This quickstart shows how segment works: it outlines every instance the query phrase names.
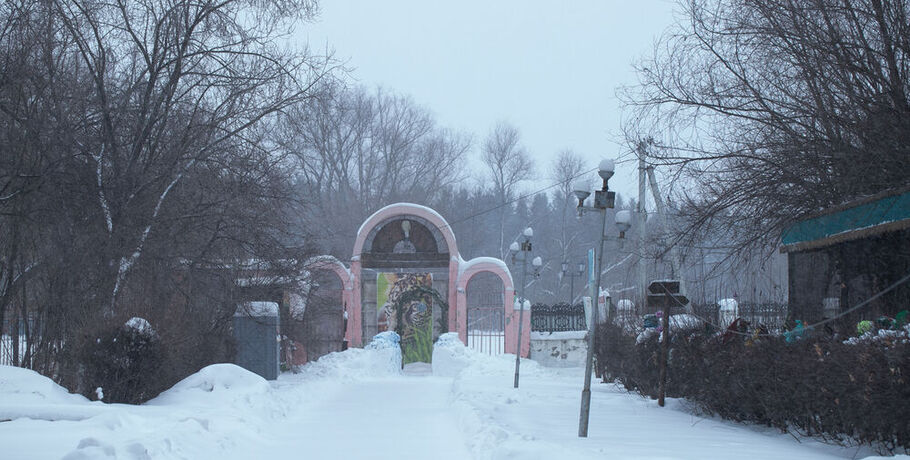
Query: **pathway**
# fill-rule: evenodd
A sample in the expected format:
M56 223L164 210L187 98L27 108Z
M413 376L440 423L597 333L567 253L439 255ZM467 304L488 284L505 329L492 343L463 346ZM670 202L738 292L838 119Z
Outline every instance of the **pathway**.
M294 413L282 425L282 432L275 433L275 442L267 447L261 458L286 458L290 452L306 452L307 459L410 459L431 458L438 460L471 458L448 404L453 379L436 377L405 375L343 384L325 398Z

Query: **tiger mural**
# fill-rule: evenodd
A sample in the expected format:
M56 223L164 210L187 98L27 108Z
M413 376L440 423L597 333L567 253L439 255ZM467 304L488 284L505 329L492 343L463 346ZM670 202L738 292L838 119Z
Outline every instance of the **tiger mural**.
M432 322L433 316L431 299L422 297L401 306L400 320L403 324L398 325L399 317L397 307L402 295L416 287L432 287L432 274L401 273L403 274L381 273L377 282L377 305L381 305L377 311L377 321L378 331L398 331L401 335L402 348L405 353L403 359L407 362L418 361L429 362L430 358L425 351L427 340L431 348L433 331ZM409 357L408 349L414 350L414 356ZM414 344L421 344L415 348Z

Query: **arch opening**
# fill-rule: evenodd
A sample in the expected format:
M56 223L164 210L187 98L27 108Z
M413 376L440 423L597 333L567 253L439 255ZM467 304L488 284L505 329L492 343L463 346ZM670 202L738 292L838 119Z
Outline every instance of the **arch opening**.
M477 351L493 355L505 353L505 285L500 276L491 271L480 271L470 278L466 286L466 320L467 346Z

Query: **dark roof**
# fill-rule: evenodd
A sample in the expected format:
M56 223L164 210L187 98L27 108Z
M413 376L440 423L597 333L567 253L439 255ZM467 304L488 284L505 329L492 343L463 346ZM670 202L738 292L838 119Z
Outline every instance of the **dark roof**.
M897 191L885 192L875 196L849 202L798 221L783 231L781 240L783 252L803 251L908 228L910 228L910 188Z

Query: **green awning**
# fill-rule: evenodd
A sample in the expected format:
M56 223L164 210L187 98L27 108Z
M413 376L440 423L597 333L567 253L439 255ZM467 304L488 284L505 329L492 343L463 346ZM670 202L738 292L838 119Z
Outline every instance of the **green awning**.
M910 190L905 192L879 198L858 201L856 205L847 204L829 212L797 222L785 230L782 235L782 251L786 252L812 249L850 240L910 227Z

